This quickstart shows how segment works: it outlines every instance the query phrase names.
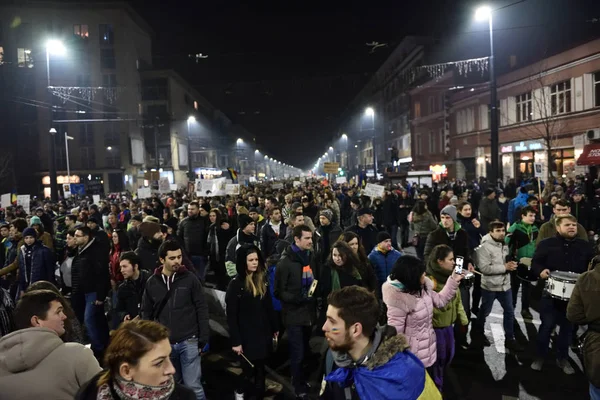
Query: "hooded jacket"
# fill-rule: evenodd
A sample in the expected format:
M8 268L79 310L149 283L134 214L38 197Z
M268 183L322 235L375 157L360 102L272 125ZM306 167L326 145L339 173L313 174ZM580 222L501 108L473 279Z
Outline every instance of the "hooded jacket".
M91 350L78 343L64 343L54 331L46 328L28 328L16 331L0 339L0 396L6 395L10 398L26 400L51 399L56 400L72 400L79 389L96 374L102 370Z
M510 253L516 255L518 260L524 257L528 258L532 258L536 247L536 241L539 231L535 225L529 225L520 221L510 226L508 230L509 235L507 236L505 241L509 246Z
M505 266L507 256L509 252L508 246L502 242L498 242L493 239L489 233L483 237L481 245L475 250L476 258L476 264L483 275L481 278L481 287L486 290L496 292L508 291L511 287L510 276Z
M368 258L372 266L377 277L379 288L383 285L390 273L396 262L403 254L397 250L393 248L386 253L384 253L376 246L371 252L368 256Z
M437 361L436 336L432 324L433 308L445 307L454 297L459 284L450 276L440 293L434 292L432 280L425 278L425 285L419 296L405 292L402 283L388 279L382 288L383 300L387 307L388 324L395 327L398 333L405 335L410 345L410 349L423 363L428 368Z
M179 267L179 270L169 277L162 274L162 266L155 270L154 274L147 280L142 302L142 318L159 322L169 328L171 344L178 343L193 338L197 338L199 348L202 349L209 339L209 323L208 308L202 286L197 277L183 266ZM169 291L171 291L169 298L158 316L153 315Z
M24 244L22 245L18 254L19 260L19 285L21 291L25 291L29 285L41 280L48 281L55 284L55 264L53 252L47 247L43 245L40 241L36 241L30 248ZM31 251L31 259L29 269L26 260L28 251Z
M230 283L227 289L225 300L228 326L232 346L242 345L244 355L251 360L265 360L271 352L273 334L278 331L278 319L274 311L265 269L264 273L265 296L255 296L246 289L245 279L246 275L245 265L237 266L237 275Z
M461 325L466 326L469 324L469 320L466 314L462 303L460 291L456 291L454 296L446 306L437 308L434 308L432 324L434 329L443 328L450 326L455 323L459 322ZM445 286L445 284L453 272L452 270L448 270L441 268L437 262L430 260L427 264L426 270L428 277L432 282L434 291L441 292Z
M530 195L526 192L519 191L516 198L510 200L508 207L508 215L507 215L509 224L515 223L518 218L517 209L527 206L527 199Z
M441 400L441 395L419 359L409 351L408 340L401 334L396 334L394 328L389 326L378 327L373 336L371 348L363 358L354 362L349 354L332 351L335 370L325 377L326 384L325 389L321 398L327 400L346 400L350 399L371 400L385 399L404 400Z
M456 221L454 224L454 240L451 239L446 229L440 223L437 229L432 232L427 236L427 240L425 244L424 253L425 260L428 260L430 254L434 247L441 244L445 244L452 248L455 256L460 256L464 258L464 266L468 265L471 261L471 252L469 248L469 240L467 232L461 228L461 227Z

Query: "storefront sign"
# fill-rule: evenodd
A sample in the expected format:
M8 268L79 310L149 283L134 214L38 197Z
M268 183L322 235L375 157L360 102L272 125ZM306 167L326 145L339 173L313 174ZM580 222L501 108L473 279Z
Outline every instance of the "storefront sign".
M524 152L531 151L540 150L544 149L544 144L540 141L523 141L521 142L512 143L506 144L501 146L501 153Z

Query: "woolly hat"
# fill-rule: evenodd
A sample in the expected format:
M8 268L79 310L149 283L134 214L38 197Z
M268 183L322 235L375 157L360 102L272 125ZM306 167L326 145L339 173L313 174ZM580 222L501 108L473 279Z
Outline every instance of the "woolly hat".
M380 243L386 240L390 240L392 239L390 234L389 233L385 231L382 231L377 234L376 241L378 243Z
M139 230L141 234L142 237L148 239L152 239L155 234L161 231L161 225L155 222L151 222L147 221L149 222L144 222L139 226Z
M96 224L101 226L102 224L101 218L97 213L89 216L88 221L88 222L92 222Z
M456 207L452 205L448 205L441 210L441 214L450 216L455 223L457 219L457 211Z
M39 225L43 225L40 218L36 216L32 216L30 220L30 226Z
M319 216L322 216L326 218L331 222L333 219L333 213L331 210L327 209L324 209L319 212Z
M486 197L492 194L493 192L494 194L494 189L492 188L487 188L484 192L484 196Z
M24 237L22 238L29 236L33 236L31 237L37 238L37 233L35 229L31 227L29 227L24 230L22 236Z
M159 218L155 217L151 215L147 215L147 216L143 218L143 222L150 222L159 224L160 222Z
M210 213L211 208L210 205L211 204L205 203L201 205L200 208L204 210L208 213Z
M244 230L249 224L254 222L254 221L249 215L245 214L240 214L238 217L238 222L240 230Z

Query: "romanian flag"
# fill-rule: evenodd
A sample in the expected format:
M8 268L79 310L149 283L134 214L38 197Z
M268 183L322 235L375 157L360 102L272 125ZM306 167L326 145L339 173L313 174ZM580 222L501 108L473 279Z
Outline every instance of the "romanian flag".
M237 176L237 172L232 168L229 168L227 169L229 173L233 183L236 183L238 178Z

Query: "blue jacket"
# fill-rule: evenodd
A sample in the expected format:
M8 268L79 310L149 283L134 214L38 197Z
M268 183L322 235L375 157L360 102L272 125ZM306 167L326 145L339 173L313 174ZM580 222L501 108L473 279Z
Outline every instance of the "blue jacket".
M368 257L368 258L372 265L378 280L379 287L385 283L395 263L403 254L397 250L393 249L385 254L379 251L376 246L371 252Z
M19 283L20 290L24 291L32 283L42 280L48 281L54 284L55 280L54 271L55 273L55 265L54 256L51 250L38 241L33 246L31 264L31 268L27 274L26 269L27 268L25 258L26 246L22 245L18 253L19 261Z
M520 208L527 206L527 199L530 195L527 193L523 193L519 191L515 199L510 200L508 208L508 222L512 224L516 222L516 220L521 216L516 215L516 211Z

